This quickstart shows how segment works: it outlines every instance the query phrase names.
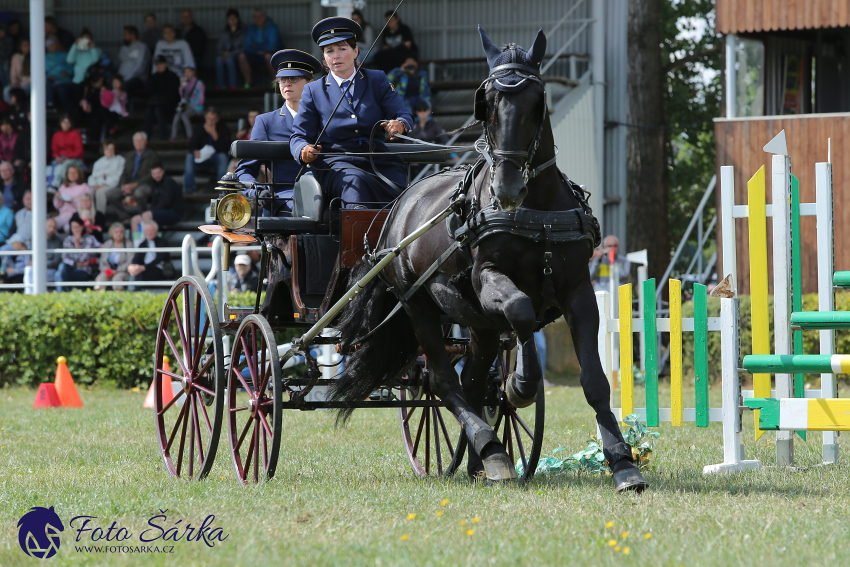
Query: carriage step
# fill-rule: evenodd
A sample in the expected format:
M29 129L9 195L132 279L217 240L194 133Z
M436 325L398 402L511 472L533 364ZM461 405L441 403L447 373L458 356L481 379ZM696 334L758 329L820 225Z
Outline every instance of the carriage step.
M834 273L833 281L833 285L837 287L844 288L850 288L850 271L840 271Z
M832 373L839 374L850 373L850 355L746 355L743 360L743 366L745 370L753 374L802 373Z
M840 311L812 311L810 312L794 312L791 316L791 327L805 330L839 330L850 329L850 312Z
M752 398L744 400L744 404L751 409L759 409L759 428L763 430L816 431L850 431L850 399Z

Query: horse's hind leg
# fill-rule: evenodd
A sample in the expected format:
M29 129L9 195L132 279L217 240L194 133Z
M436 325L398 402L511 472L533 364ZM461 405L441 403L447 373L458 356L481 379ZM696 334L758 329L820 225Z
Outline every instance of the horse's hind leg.
M530 406L536 399L538 384L543 376L543 370L533 333L536 322L536 315L531 299L524 293L505 275L493 269L483 269L478 277L481 287L479 298L485 311L505 317L517 335L518 347L518 355L516 371L509 378L506 385L506 393L510 402L515 406L520 408Z
M626 444L610 405L610 386L603 370L599 356L597 341L599 318L592 286L588 279L571 291L561 305L568 322L581 369L581 383L587 402L596 412L596 417L602 439L604 454L612 470L616 491L633 490L641 491L649 486L635 465L630 446Z
M517 477L513 464L492 428L477 414L465 398L456 372L446 351L444 339L437 309L432 305L421 306L421 299L419 305L412 300L410 319L420 345L428 358L431 392L439 396L464 428L472 448L481 456L486 476L489 480L498 481L516 479Z
M461 382L466 400L475 410L480 418L482 414L482 409L486 401L486 396L491 385L489 381L491 368L498 352L499 342L499 331L490 329L483 330L470 329L470 339L469 348L461 376ZM467 471L469 476L474 478L484 470L484 465L481 458L470 443L467 461Z

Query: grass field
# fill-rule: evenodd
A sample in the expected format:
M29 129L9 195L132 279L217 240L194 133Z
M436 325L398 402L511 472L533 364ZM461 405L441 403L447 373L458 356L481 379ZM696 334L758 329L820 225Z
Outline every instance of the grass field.
M615 495L610 478L576 473L538 477L528 486L481 487L459 477L446 480L423 480L413 476L401 447L396 410L357 411L347 429L336 430L329 412L285 412L281 463L272 482L244 488L236 484L224 436L213 473L202 483L179 482L167 477L155 440L152 410L141 409L144 392L83 390L83 410L32 410L34 390L10 389L0 391L0 565L29 565L37 561L24 555L17 542L17 521L32 506L54 506L65 525L61 548L49 565L474 565L687 565L850 565L850 465L820 466L820 435L795 445L798 469L775 469L773 444L752 442L752 416L744 416L749 456L761 459L768 469L729 477L703 477L701 466L722 461L719 423L707 429L660 427L653 469L647 475L652 487L642 495ZM173 554L77 552L68 520L77 515L97 516L96 527L123 526L135 535L122 545L140 545L138 536L160 509L168 511L162 527L198 525L211 513L228 538L211 549L201 542L173 541ZM547 393L547 422L544 453L562 445L574 452L585 447L587 438L595 431L592 413L578 388L554 388Z

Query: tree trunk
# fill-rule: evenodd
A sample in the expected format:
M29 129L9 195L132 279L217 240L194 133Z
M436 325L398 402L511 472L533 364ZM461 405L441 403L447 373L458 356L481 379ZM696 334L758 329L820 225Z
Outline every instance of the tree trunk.
M630 125L627 137L627 210L626 239L629 252L647 248L649 277L661 278L671 257L668 229L668 180L664 107L664 74L661 53L661 24L658 0L629 0L628 44L629 48L628 95L628 121Z

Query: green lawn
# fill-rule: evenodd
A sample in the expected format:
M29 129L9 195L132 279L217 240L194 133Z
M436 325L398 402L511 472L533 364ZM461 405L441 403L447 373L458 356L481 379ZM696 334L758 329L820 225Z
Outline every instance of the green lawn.
M422 480L413 476L401 446L396 410L357 411L347 429L335 430L330 412L285 412L281 463L274 481L245 489L236 483L224 437L211 478L201 483L178 482L167 476L155 443L152 410L141 409L144 392L83 390L83 410L32 410L34 390L9 389L0 393L0 566L34 564L18 547L16 522L32 506L55 506L66 527L59 552L46 564L171 565L626 565L850 565L850 465L820 466L820 434L795 445L798 469L767 469L730 477L703 477L701 466L722 461L720 423L706 429L661 427L652 470L647 476L653 487L642 495L615 495L610 478L576 473L538 477L528 486L481 487L461 477L445 480ZM230 537L212 549L200 542L179 541L170 555L76 552L68 520L75 515L98 516L97 525L107 527L114 521L135 535L124 544L139 545L138 535L159 509L167 510L166 529L178 520L198 526L209 513ZM592 413L578 388L555 388L547 393L547 424L544 452L562 445L577 452L595 430ZM748 455L773 465L773 443L752 441L752 415L745 416ZM612 538L621 549L607 545Z

